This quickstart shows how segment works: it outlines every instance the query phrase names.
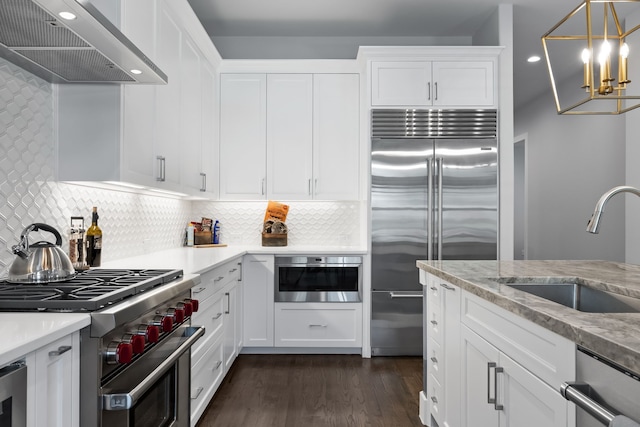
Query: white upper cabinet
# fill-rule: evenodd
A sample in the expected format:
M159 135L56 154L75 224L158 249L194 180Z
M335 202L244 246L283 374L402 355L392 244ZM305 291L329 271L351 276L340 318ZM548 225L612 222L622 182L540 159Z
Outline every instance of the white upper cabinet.
M222 74L220 92L220 198L233 200L254 199L265 199L266 189L266 74Z
M357 200L359 184L359 75L355 74L221 74L220 199L254 199L308 200L312 199L335 200Z
M435 61L371 61L371 106L433 106L445 108L490 107L495 106L494 81L494 60L461 60Z
M358 74L314 74L313 133L313 195L315 199L328 200L357 200L359 196L359 184L360 174L359 163L360 147L359 143L360 135L359 127L360 115L360 82Z
M293 199L303 200L312 198L312 182L313 76L309 74L269 74L267 78L267 125L266 129L267 141L267 192L269 198L289 200Z
M212 198L217 198L218 192L218 177L217 133L217 120L216 113L217 109L216 88L215 84L216 80L215 74L212 67L207 61L203 61L201 71L201 85L202 95L201 99L202 111L201 117L202 135L201 155L199 161L200 163L200 170L201 186L199 190L207 197ZM193 158L193 161L197 163L198 159Z
M181 157L181 182L188 188L196 190L200 189L203 184L201 174L200 161L202 133L202 98L201 60L197 49L191 40L183 34L181 48L179 65L181 74L180 79L181 84L179 109L181 134L179 147L182 152Z

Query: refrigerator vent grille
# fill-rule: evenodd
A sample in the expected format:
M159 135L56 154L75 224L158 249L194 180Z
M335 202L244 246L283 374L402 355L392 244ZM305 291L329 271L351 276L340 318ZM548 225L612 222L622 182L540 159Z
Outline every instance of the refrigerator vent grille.
M497 110L460 110L398 109L373 109L372 114L372 138L479 138L484 139L497 137Z

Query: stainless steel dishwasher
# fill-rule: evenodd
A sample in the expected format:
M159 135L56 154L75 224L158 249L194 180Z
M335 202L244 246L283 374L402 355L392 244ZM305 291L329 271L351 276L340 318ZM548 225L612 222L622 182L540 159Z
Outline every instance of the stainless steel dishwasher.
M633 373L602 357L586 349L578 347L576 359L576 383L563 383L561 390L563 396L577 405L576 425L580 427L596 427L609 426L617 415L623 415L640 424L640 377L638 373Z

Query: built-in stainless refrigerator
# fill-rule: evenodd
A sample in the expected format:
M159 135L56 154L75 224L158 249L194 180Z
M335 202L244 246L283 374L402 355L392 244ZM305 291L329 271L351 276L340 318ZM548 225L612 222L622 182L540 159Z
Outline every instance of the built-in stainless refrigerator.
M423 290L420 284L416 260L464 260L497 259L498 194L497 189L497 114L495 110L372 110L371 178L372 300L371 343L373 356L423 354Z

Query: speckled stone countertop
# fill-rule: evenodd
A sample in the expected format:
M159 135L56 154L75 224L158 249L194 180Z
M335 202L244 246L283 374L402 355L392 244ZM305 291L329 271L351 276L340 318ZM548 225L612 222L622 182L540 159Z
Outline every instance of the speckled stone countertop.
M640 266L636 265L603 261L417 261L418 267L463 289L550 330L615 362L636 373L640 373L640 313L591 313L581 312L537 296L509 287L506 283L513 278L529 278L543 283L548 278L578 278L587 286L633 297L640 298Z

